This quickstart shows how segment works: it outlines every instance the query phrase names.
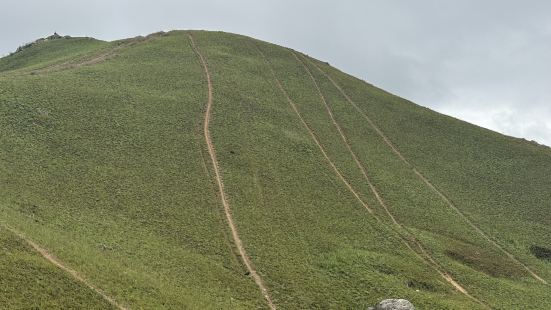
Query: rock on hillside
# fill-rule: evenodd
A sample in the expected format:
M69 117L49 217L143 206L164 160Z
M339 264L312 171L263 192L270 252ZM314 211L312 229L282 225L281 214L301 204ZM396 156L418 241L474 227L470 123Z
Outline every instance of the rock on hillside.
M404 299L386 299L377 304L375 307L369 307L368 310L415 310L415 308L413 304L409 301Z

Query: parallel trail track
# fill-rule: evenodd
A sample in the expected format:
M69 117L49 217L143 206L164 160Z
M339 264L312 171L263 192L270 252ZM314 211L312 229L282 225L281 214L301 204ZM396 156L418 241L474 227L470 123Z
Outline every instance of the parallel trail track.
M336 166L327 153L324 147L317 137L315 133L302 116L296 105L287 92L277 77L275 72L269 60L258 46L253 42L256 49L268 65L278 88L285 98L299 119L302 124L307 130L312 139L334 172L356 199L376 220L380 224L385 226L384 222L377 216L365 201L361 198L359 194ZM418 242L414 241L414 245L420 249L421 254L414 249L409 243L407 238L403 236L400 232L393 229L389 229L397 234L400 240L408 249L412 251L414 255L424 261L440 275L445 281L453 286L456 290L465 295L465 296L486 308L490 308L486 304L480 301L471 295L458 283L448 274L444 271L442 271L440 267L421 246Z
M210 130L209 126L212 112L213 98L213 88L211 79L206 60L198 48L191 34L188 35L191 45L199 60L203 69L207 81L208 89L208 97L204 120L204 135L210 157L212 163L216 181L218 188L220 197L232 236L235 245L242 259L243 263L259 288L266 301L268 306L272 309L276 309L268 290L259 274L254 267L251 260L247 254L239 235L235 224L233 218L230 206L228 201L226 195L213 142L210 134Z
M516 258L513 254L508 251L487 234L478 226L469 219L456 205L431 182L412 164L408 161L405 157L376 124L372 120L363 109L361 109L331 77L316 64L309 60L308 61L314 66L327 78L346 100L350 104L355 108L358 112L369 124L385 142L385 143L393 152L397 156L409 167L410 167L420 180L424 183L434 192L454 211L473 229L481 236L510 259L523 268L536 280L544 284L548 284L548 282L538 275L530 268Z
M62 270L68 274L73 278L79 282L83 284L96 293L109 303L120 310L126 310L130 309L116 302L116 300L105 293L105 292L94 285L88 280L84 278L81 274L74 270L69 267L44 248L40 246L28 238L23 234L15 229L11 227L6 225L1 226L5 228L17 236L24 241L30 246L45 259L52 264Z
M418 257L419 257L426 261L444 280L452 285L457 290L471 299L485 306L485 304L468 293L466 289L463 287L448 274L440 264L439 265L426 250L418 239L401 223L397 221L395 217L390 211L373 183L370 179L364 166L358 158L341 127L337 121L332 110L326 100L314 76L306 64L295 52L291 52L296 60L301 64L314 85L322 103L334 126L338 132L349 153L363 176L370 189L393 223L398 228L407 232L408 236L404 237L398 231L397 233L408 248L416 253ZM409 242L412 242L415 247L419 249L419 253L413 249ZM382 223L382 222L377 216L377 220Z
M261 50L255 45L257 50L269 65L269 67L279 89L282 93L297 116L302 124L307 130L313 140L334 172L339 178L347 188L367 211L371 214L373 214L373 211L366 202L363 201L358 193L346 179L330 158L315 133L302 116L297 107L277 77L269 61Z

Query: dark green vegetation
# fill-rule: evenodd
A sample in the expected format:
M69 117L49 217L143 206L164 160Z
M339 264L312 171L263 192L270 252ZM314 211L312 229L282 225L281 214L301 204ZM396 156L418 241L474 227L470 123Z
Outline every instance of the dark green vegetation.
M535 256L543 260L551 261L551 249L546 248L538 246L532 246L530 249L534 256Z
M206 78L187 35L191 33L208 64L214 91L211 132L234 221L247 252L278 308L361 308L385 298L398 297L409 299L421 309L461 309L496 308L551 309L551 287L536 279L520 263L546 281L551 282L551 263L545 258L551 245L551 152L548 148L504 136L436 113L392 95L299 53L297 61L290 50L241 36L217 32L174 32L112 43L82 38L47 40L0 60L0 224L7 224L24 233L121 304L130 308L264 308L267 303L244 267L236 249L219 198L202 128L207 98ZM110 307L99 295L52 265L6 229L0 229L0 302L8 308L53 307ZM397 149L465 215L466 221L400 159L377 132L316 66L324 70L384 133ZM299 60L310 70L344 135L390 212L402 226L396 226L376 198L335 127L311 78ZM308 131L310 127L329 158L360 198L355 197L335 172ZM427 257L459 283L473 298L460 293L437 272ZM415 237L428 255L409 249L403 239ZM309 127L307 129L276 84L276 77ZM468 220L502 247L502 251L469 224ZM360 200L374 211L370 215ZM64 290L64 300L55 296Z

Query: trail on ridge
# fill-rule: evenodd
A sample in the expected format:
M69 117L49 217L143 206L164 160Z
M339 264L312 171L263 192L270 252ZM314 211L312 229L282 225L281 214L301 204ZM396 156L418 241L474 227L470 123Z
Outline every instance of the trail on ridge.
M8 71L4 76L24 76L30 74L46 74L59 71L78 68L86 66L91 66L108 60L117 55L117 52L140 43L145 43L158 36L162 33L155 33L145 37L138 37L127 40L115 46L100 50L98 54L85 55L79 58L70 59L62 62L58 62L46 65L46 66L34 69L24 69L13 73Z
M384 141L387 146L408 166L409 166L416 175L422 181L433 191L453 210L472 228L480 235L514 262L525 269L533 278L544 284L548 284L547 281L542 278L526 265L520 261L511 253L504 248L488 235L478 226L469 219L458 207L431 182L412 164L404 156L383 132L371 119L364 110L359 107L346 93L320 66L309 60L308 61L315 67L326 77L341 94L362 116Z
M67 273L73 278L79 282L80 282L99 295L105 300L112 305L120 310L126 310L130 309L116 302L116 300L108 295L102 290L98 288L76 271L72 269L65 264L44 248L40 246L28 238L23 234L15 229L11 227L6 225L1 225L5 228L17 236L31 247L45 259L52 264Z
M204 135L208 150L213 166L216 182L218 186L219 194L232 235L234 243L239 253L246 268L261 291L262 294L266 300L268 305L272 309L277 309L262 279L254 267L243 245L234 222L230 206L225 193L224 186L219 167L213 142L210 134L210 130L209 126L211 117L213 98L213 88L206 60L205 59L197 47L192 35L188 33L188 36L193 49L200 61L207 81L208 91L208 97L204 120Z

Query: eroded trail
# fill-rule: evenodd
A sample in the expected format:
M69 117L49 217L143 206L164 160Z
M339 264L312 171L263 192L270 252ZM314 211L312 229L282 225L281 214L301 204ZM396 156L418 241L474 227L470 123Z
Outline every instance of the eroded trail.
M482 305L486 305L468 293L466 289L463 287L448 274L440 264L435 261L433 257L429 254L418 239L403 224L396 220L395 216L391 213L375 186L369 177L365 168L358 158L340 125L337 121L331 108L327 102L314 76L304 61L294 52L292 52L293 56L303 67L314 85L327 113L329 116L333 125L336 129L341 139L345 145L348 151L376 199L383 208L396 227L403 231L407 232L407 237L404 237L398 230L397 232L402 242L412 251L436 271L443 279L454 287L458 291ZM378 221L384 224L377 216ZM418 249L418 253L414 248Z
M1 226L5 228L17 236L24 241L49 262L70 275L71 277L80 282L99 295L105 300L115 307L121 310L126 310L130 309L120 304L113 298L106 294L105 292L94 285L86 279L79 273L65 264L44 248L40 246L28 238L23 234L15 229L11 227L6 225Z
M204 136L208 151L211 160L220 197L232 236L235 245L242 259L243 263L259 288L267 303L271 309L277 309L262 279L254 267L251 260L246 252L237 230L236 226L234 222L231 210L224 188L224 186L217 159L214 145L211 138L209 125L211 117L213 100L213 88L210 75L206 61L202 54L199 50L191 34L188 34L189 39L193 49L199 59L207 81L208 91L208 96L204 120Z
M458 207L431 182L412 164L405 157L384 133L371 119L364 110L359 107L334 80L331 76L330 76L316 64L309 60L307 60L327 78L346 100L350 104L355 108L358 112L378 134L392 151L398 157L408 166L411 168L415 175L443 200L447 205L450 208L454 211L472 228L481 236L515 263L522 267L535 279L544 284L548 284L547 281L542 278L526 265L520 261L511 253L504 248L486 233L477 225L470 220Z

